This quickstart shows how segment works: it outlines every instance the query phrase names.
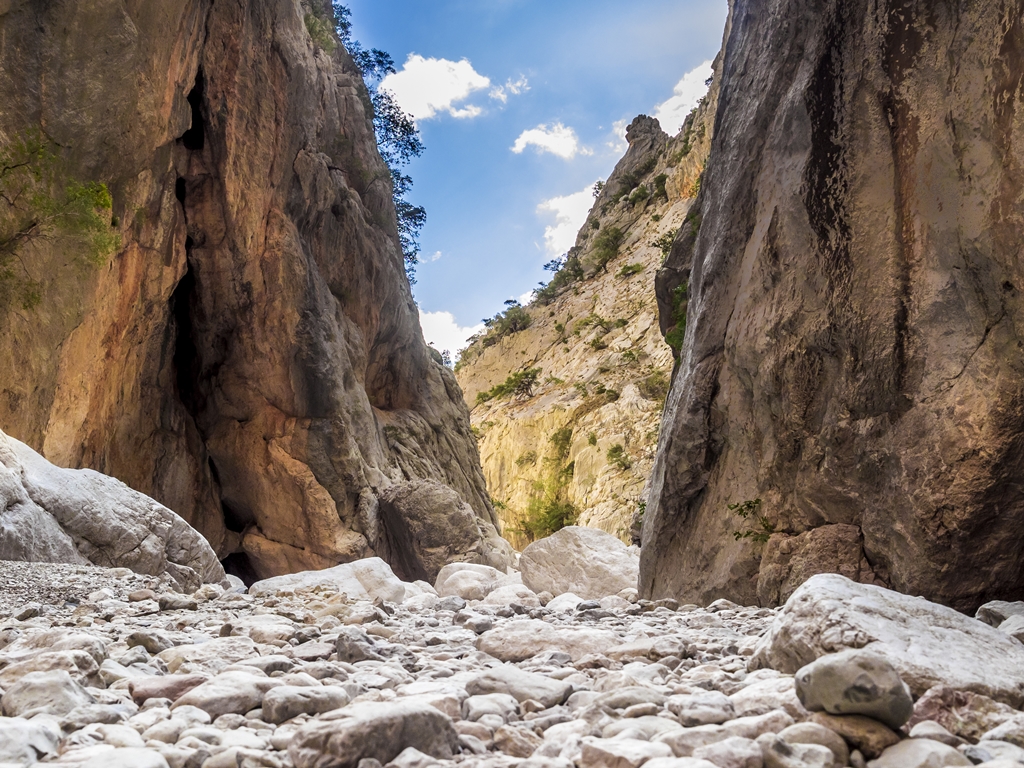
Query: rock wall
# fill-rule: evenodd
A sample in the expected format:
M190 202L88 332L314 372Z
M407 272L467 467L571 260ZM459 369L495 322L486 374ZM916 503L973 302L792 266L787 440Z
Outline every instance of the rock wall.
M1024 70L1024 3L831 0L735 4L727 36L715 133L699 199L699 230L680 234L659 284L663 308L673 283L689 281L689 302L682 358L668 399L643 533L641 592L703 603L722 595L741 602L779 603L811 572L835 571L964 609L1024 590L1020 529L1024 518L1024 377L1021 234L1024 223L1024 115L1020 108ZM746 521L727 507L750 501ZM767 543L733 535L774 532Z
M530 327L490 343L480 338L464 351L457 370L478 436L484 473L507 539L520 548L531 541L522 526L532 504L552 493L552 483L563 482L562 494L579 512L578 524L601 529L630 542L632 517L637 513L653 463L661 412L673 364L673 354L660 333L653 280L665 256L654 242L688 224L686 218L710 143L713 108L709 98L675 138L668 137L655 119L639 116L627 131L629 148L607 180L577 238L573 253L581 262L585 274L549 301L536 300L529 305ZM478 405L476 397L525 367L542 370L532 398L498 398ZM600 234L614 227L624 234L618 255L601 268L595 267L595 250ZM630 202L630 190L640 186L655 191L654 179L663 174L666 194ZM551 438L564 429L572 433L563 451ZM619 446L623 452L618 462L609 459L608 450ZM557 477L562 469L572 465L571 474Z
M468 417L456 380L424 346L398 243L389 172L377 154L362 77L340 44L330 54L312 41L304 17L312 12L330 20L329 3L301 4L296 0L242 0L129 3L95 0L57 6L12 0L0 6L0 129L7 140L36 125L59 145L70 176L109 184L122 248L101 270L66 266L69 257L54 243L38 243L26 254L29 272L45 287L39 309L7 311L0 324L0 415L0 425L59 465L92 468L114 476L177 511L240 569L256 577L331 565L372 554L385 535L377 513L377 495L392 484L428 477L448 484L473 508L485 537L497 521L489 502Z

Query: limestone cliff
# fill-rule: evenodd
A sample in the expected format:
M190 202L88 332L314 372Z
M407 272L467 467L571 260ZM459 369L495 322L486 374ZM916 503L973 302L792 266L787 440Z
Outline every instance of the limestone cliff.
M992 598L1018 599L1024 587L1022 552L1024 442L1024 264L1020 246L1024 229L1024 93L1024 2L779 1L735 4L724 54L715 134L698 201L699 229L681 232L658 282L664 316L670 309L672 288L687 282L689 299L680 366L667 401L643 533L641 592L701 603L722 596L744 603L776 604L813 572L834 571L966 609Z
M673 353L660 334L653 280L677 229L693 225L687 217L709 147L716 88L675 138L668 137L655 119L639 116L627 130L628 150L602 188L561 273L525 310L531 319L527 328L506 334L494 327L464 351L456 373L472 409L472 422L478 435L485 478L503 524L504 536L520 547L544 531L530 530L530 520L546 514L578 515L578 524L598 528L630 541L633 516L640 510L646 482L652 467L661 411L673 365ZM532 393L509 394L478 403L476 399L518 372L540 369Z
M365 86L351 58L330 34L330 5L319 0L202 0L138 2L95 0L60 5L10 0L0 5L0 139L38 126L59 146L68 175L109 184L121 249L101 270L72 268L58 244L39 242L26 254L26 270L44 285L40 307L8 311L0 325L0 426L62 466L93 468L116 477L179 513L239 568L258 576L328 566L371 554L391 537L378 513L378 496L388 487L427 478L444 482L473 507L481 531L460 555L500 565L503 560L466 410L455 378L430 356L421 335L398 243L390 176L376 149Z

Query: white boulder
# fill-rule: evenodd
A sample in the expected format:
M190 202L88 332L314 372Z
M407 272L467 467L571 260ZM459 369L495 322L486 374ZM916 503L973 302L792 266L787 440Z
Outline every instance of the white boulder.
M78 470L56 467L28 446L0 431L0 560L51 562L127 568L143 575L167 575L182 592L192 592L204 582L221 582L226 575L209 542L173 511L111 477L88 469Z
M758 646L751 662L752 668L769 667L791 675L819 657L853 648L865 648L889 662L916 697L938 684L985 695L1015 706L1024 703L1024 646L1018 640L990 626L944 606L876 586L857 583L834 573L814 576L795 591L775 619L771 629Z
M574 526L569 526L524 548L520 560L520 567L524 584L537 593L548 592L556 596L569 592L574 593L585 600L598 599L611 595L616 595L625 589L636 587L639 574L639 550L628 547L614 536L597 529Z
M389 565L379 557L371 557L316 571L306 571L278 576L255 582L249 589L249 594L261 596L282 590L307 589L317 587L329 588L345 594L352 599L373 601L379 598L390 603L401 603L405 598L408 586L396 576ZM422 590L417 588L414 593L421 594Z

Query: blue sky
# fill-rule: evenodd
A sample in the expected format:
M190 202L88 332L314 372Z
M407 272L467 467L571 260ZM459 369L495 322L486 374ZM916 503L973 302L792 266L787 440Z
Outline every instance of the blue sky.
M671 133L702 92L707 64L719 50L727 9L724 0L377 0L350 0L354 37L364 45L390 52L400 72L383 83L415 118L427 150L406 169L415 183L410 199L428 210L415 294L427 340L455 352L473 327L502 308L504 299L522 296L547 276L541 265L570 246L592 200L583 192L597 180L606 178L624 151L623 128L637 113L656 114Z

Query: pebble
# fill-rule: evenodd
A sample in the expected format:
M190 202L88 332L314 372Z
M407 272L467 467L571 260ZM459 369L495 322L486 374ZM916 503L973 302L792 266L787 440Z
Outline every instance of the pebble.
M827 655L792 675L748 664L779 612L718 601L706 608L669 601L647 602L630 589L584 602L574 595L533 595L512 577L479 567L449 570L441 598L420 589L401 602L337 592L329 582L299 579L251 595L207 585L192 595L179 595L164 581L119 570L57 565L0 564L0 763L137 768L385 768L927 768L950 765L1019 766L1024 754L1024 713L975 693L937 689L922 697L912 721L900 676L863 650ZM985 614L993 622L1010 613L1016 606L996 605ZM7 566L40 589L21 590Z

